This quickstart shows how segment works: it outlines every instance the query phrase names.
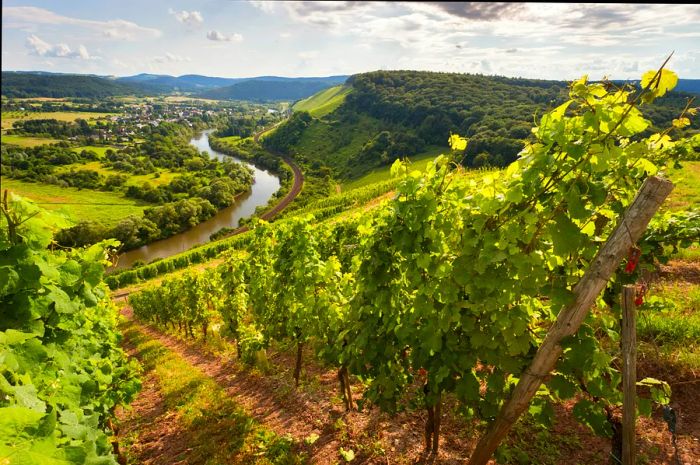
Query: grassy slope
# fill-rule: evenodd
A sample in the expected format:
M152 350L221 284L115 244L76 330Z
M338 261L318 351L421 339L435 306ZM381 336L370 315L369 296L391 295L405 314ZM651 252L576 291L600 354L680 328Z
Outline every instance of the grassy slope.
M94 152L100 157L104 157L107 150L110 149L116 151L120 149L118 147L110 146L80 146L72 149L73 152L79 153L85 150Z
M297 102L293 107L293 111L307 111L313 116L319 118L328 114L335 110L344 102L345 98L350 92L352 88L341 85L324 90L306 99Z
M678 169L671 169L668 174L669 178L674 182L675 188L670 197L666 202L667 208L673 210L687 209L692 206L698 207L700 204L700 161L690 161L682 163L682 168Z
M700 370L700 281L700 244L686 249L681 249L668 266L663 267L664 277L660 282L653 284L647 299L648 305L642 307L638 323L639 337L643 345L642 353L646 352L648 357L662 357L669 363L693 370ZM683 162L682 168L669 170L668 176L674 183L676 187L662 207L662 210L688 210L700 206L700 161Z
M378 167L362 177L341 183L341 191L344 192L366 186L371 184L385 181L391 178L391 165ZM413 164L412 168L421 171L425 169L428 163L432 161L436 157L441 154L447 152L445 148L437 146L431 146L423 153L408 157L409 161Z
M17 180L2 178L2 188L11 190L19 195L26 197L36 202L43 208L54 211L61 211L75 221L82 220L88 220L95 221L107 226L114 226L123 218L129 215L141 216L143 210L151 205L143 202L125 198L116 193L74 188L66 188L53 185L25 182Z
M361 115L356 123L350 126L340 129L333 122L321 120L314 120L304 132L300 141L296 146L297 151L311 161L317 160L329 166L345 166L347 160L354 157L362 148L367 141L382 130L381 123L372 117ZM338 173L342 176L350 178L363 174L364 167L353 167L348 169L346 173Z

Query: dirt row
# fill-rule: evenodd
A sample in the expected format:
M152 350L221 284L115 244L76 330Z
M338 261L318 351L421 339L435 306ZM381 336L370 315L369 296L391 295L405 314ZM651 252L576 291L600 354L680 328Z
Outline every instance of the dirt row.
M480 434L475 425L454 414L458 406L449 398L443 408L441 449L438 459L423 454L423 431L426 415L423 410L399 413L392 417L374 408L363 412L345 412L339 396L336 372L309 361L307 355L302 387L294 389L291 373L294 363L293 352L271 351L269 355L270 369L265 375L258 370L243 367L237 360L213 355L200 343L182 341L146 325L139 325L145 333L182 357L189 363L217 382L240 405L259 422L279 435L291 435L309 457L309 462L315 464L332 464L342 462L339 456L340 447L353 450L356 457L352 463L385 464L410 464L435 462L443 464L465 464ZM529 427L517 428L508 440L527 451L530 463L555 464L609 464L610 444L608 440L597 437L576 421L572 413L573 401L555 406L556 420L549 439L543 439L542 432ZM659 413L652 419L641 418L638 423L639 449L648 458L646 463L676 465L670 434ZM700 393L700 386L688 382L675 402L682 416L679 426L679 446L682 464L700 464L700 448L696 420L687 417L687 413L695 413L692 396ZM162 443L169 444L168 435L177 435L170 425L164 425L161 433L147 432L158 439L154 444L163 455ZM146 392L147 405L152 405L157 393ZM355 399L361 398L361 386L355 383L353 390ZM561 458L554 459L554 452Z

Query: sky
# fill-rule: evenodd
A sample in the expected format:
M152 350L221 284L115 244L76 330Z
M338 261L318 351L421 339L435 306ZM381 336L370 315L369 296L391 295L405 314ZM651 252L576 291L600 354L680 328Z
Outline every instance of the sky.
M192 74L227 77L278 76L324 76L349 74L382 69L403 69L477 73L530 78L572 80L586 74L592 79L638 79L644 71L658 67L671 52L675 53L668 66L683 78L700 78L700 5L424 2L407 3L373 2L284 2L216 0L54 0L2 0L2 70L31 70L123 76L144 73L179 75Z

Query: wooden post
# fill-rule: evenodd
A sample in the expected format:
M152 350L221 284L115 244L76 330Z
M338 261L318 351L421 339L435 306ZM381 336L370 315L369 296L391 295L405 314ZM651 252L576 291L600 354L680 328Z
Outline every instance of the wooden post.
M622 318L621 347L623 362L623 406L622 429L622 465L635 465L636 461L635 427L636 413L636 307L635 302L636 286L627 284L623 289L621 301Z
M647 178L615 229L600 250L581 279L573 289L574 300L560 311L555 322L550 329L529 367L524 370L512 394L502 407L496 419L481 438L470 458L469 465L485 465L512 426L526 409L546 376L551 372L563 350L559 343L566 337L576 333L596 298L604 288L625 254L641 237L652 217L674 187L670 181L654 176Z

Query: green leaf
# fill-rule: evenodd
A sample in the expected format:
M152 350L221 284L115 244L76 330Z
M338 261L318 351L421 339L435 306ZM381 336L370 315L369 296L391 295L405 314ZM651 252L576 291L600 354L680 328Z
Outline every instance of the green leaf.
M463 151L467 148L468 139L460 136L456 134L451 134L449 138L448 142L453 151Z
M574 224L566 214L560 213L554 217L554 224L550 225L549 229L551 234L555 253L562 256L567 256L577 250L580 244L581 233L578 226Z
M355 457L355 453L352 449L348 449L346 450L341 447L339 451L340 454L343 459L347 462L353 461Z
M5 438L16 438L22 436L25 429L38 425L39 421L45 414L25 407L15 406L13 407L6 407L0 408L0 437Z
M600 403L594 403L587 399L580 399L575 405L573 409L573 414L577 420L591 428L593 432L600 436L609 437L613 434L605 411Z
M652 70L645 72L642 77L641 82L642 88L645 88L651 84L650 89L655 97L661 97L676 86L678 81L678 77L676 73L666 69L662 69L660 74L657 78L658 71Z
M319 438L319 435L315 433L312 433L305 438L304 441L306 444L311 445L315 443Z
M575 395L578 390L576 384L561 374L558 374L553 376L547 384L551 391L554 392L559 399L564 400L571 398Z

